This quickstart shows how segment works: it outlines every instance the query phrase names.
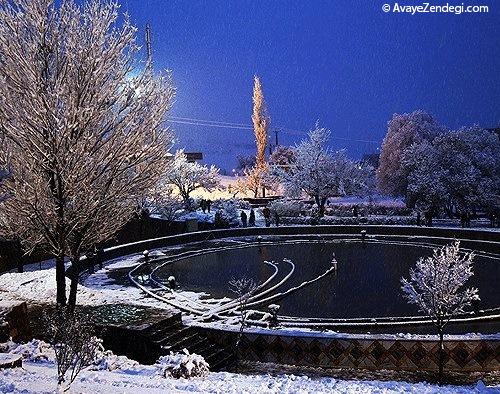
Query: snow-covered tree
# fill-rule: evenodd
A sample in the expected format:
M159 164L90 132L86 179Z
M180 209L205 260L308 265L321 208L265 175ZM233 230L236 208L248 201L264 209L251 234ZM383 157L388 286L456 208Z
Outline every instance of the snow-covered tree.
M204 189L210 192L216 189L220 185L219 169L212 165L208 167L195 162L188 162L186 156L183 151L178 151L175 155L169 169L164 175L162 181L166 185L171 184L176 187L184 203L186 209L192 209L190 194L197 189Z
M419 143L425 140L430 141L443 131L432 116L420 109L409 114L394 114L392 118L388 123L388 130L383 142L377 174L378 186L381 192L395 196L405 196L407 188L407 173L402 165L402 158L405 150L415 143Z
M330 135L328 130L317 125L315 129L309 132L309 139L301 142L295 149L295 162L286 170L280 171L279 176L287 194L293 197L304 193L315 200L321 217L324 213L325 203L329 197L360 194L365 192L369 182L369 175L370 171L359 164L348 159L344 151L332 153L326 145Z
M259 190L264 189L274 189L274 178L270 175L269 166L265 162L262 166L256 165L252 168L248 168L243 172L243 176L238 178L236 183L236 187L239 192L245 193L249 191L253 193L255 199L258 195Z
M42 248L56 258L57 303L66 304L65 258L69 257L73 264L69 303L75 305L81 254L113 236L136 213L138 197L153 185L164 170L166 150L172 139L164 124L165 117L173 102L174 92L169 76L156 77L137 62L136 30L125 16L119 23L117 3L91 0L80 6L74 0L64 0L56 3L50 0L14 0L0 2L0 156L8 159L7 167L12 176L0 184L0 194L8 197L0 203L0 230L4 236L21 238L25 249Z
M253 166L251 170L245 170L245 176L254 184L258 184L262 189L263 196L265 196L266 178L268 174L269 167L266 162L265 151L268 140L268 130L270 123L270 118L268 114L267 107L264 98L261 82L259 76L254 76L253 101L253 110L252 117L256 146L255 166ZM260 180L256 178L260 176Z
M149 214L158 215L167 220L173 220L177 217L178 213L184 206L183 202L175 192L173 185L160 183L154 187L149 191L142 204L142 209L146 211Z
M441 209L445 209L451 216L455 210L464 215L468 215L478 208L488 211L496 205L500 189L500 142L496 134L476 127L464 128L459 130L442 134L436 137L432 142L426 141L414 144L404 151L402 162L402 168L407 174L407 202L427 212L431 215Z
M443 177L443 182L447 190L451 204L460 214L470 214L477 208L487 208L496 204L497 197L500 193L500 140L496 134L475 126L470 128L465 128L439 136L433 141L433 145L438 149L440 165L446 173Z
M473 276L472 266L474 253L461 253L459 240L452 244L434 249L432 256L418 259L415 268L410 270L410 279L401 278L403 293L408 302L415 305L431 319L438 331L440 347L439 368L439 375L441 380L443 370L444 348L443 339L445 327L452 317L464 312L472 303L479 300L477 288L463 288L468 279Z
M289 166L293 164L295 160L295 151L293 148L286 146L280 146L282 145L276 147L272 153L269 158L269 163L270 167L279 167L286 170Z
M418 210L423 212L428 226L432 226L432 219L446 203L449 198L448 191L444 182L446 172L441 165L439 151L434 145L429 142L425 141L420 144L414 144L403 153L402 164L404 171L408 174L407 179L408 184L407 189L407 203L411 206L415 206Z
M255 138L257 150L256 155L256 166L263 166L265 162L265 151L268 139L268 130L270 123L270 118L268 114L266 104L264 98L262 86L260 79L256 74L254 77L253 100L253 109L252 118L254 129Z

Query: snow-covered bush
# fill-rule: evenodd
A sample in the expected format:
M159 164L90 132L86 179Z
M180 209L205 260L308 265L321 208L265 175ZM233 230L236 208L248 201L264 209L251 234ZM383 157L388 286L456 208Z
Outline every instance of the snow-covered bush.
M89 368L91 370L99 370L114 371L118 370L123 371L136 369L140 364L136 361L129 358L125 356L116 355L110 350L105 350L101 344L97 352L96 357L93 363Z
M54 362L55 358L55 353L51 345L41 340L34 339L29 342L24 344L19 344L13 343L9 344L9 353L13 354L17 354L22 356L24 360L34 362Z
M358 225L362 224L375 225L416 225L416 218L412 216L381 216L359 217L338 217L326 216L318 219L317 217L311 216L306 216L302 217L286 217L281 220L282 224L287 225L342 225Z
M235 227L239 225L240 219L239 204L239 200L235 199L229 199L227 200L217 200L212 203L213 208L216 210L216 216L214 220L216 227L218 226L222 228L227 227Z
M354 211L357 210L358 216L378 215L397 216L409 216L413 214L413 210L405 206L392 204L358 203L334 203L327 206L326 213L327 216L340 216L344 217L355 216Z
M230 227L230 223L223 210L218 210L215 212L214 219L214 227L217 229L225 229Z
M160 357L155 365L158 369L160 374L164 377L184 378L203 377L209 374L209 365L202 356L195 354L190 354L185 348L182 353L172 353L169 355Z
M285 217L299 217L305 209L304 204L299 200L284 198L282 199L279 199L271 202L268 207L273 214L276 213L278 214L280 218Z
M248 201L241 199L236 199L238 208L242 210L249 210L253 207L251 205Z
M45 317L47 328L47 333L50 338L50 343L55 353L55 358L57 365L57 369L58 387L61 389L64 384L66 391L81 371L92 364L101 345L101 340L95 337L95 324L92 316L76 310L63 309L48 313Z

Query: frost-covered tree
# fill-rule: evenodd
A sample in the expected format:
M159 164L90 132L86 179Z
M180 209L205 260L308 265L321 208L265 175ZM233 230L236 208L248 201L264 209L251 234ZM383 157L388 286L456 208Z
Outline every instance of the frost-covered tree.
M242 177L238 178L236 183L236 187L240 192L245 193L249 191L253 193L254 198L257 198L259 190L264 189L274 189L275 185L274 178L270 174L269 167L266 162L263 166L256 165L253 167L245 170Z
M470 253L461 253L459 240L452 244L439 248L434 249L432 256L418 259L415 268L410 270L410 279L401 278L403 294L409 303L417 305L422 312L429 316L438 331L440 348L439 367L439 376L441 381L443 371L444 349L443 337L445 327L453 316L463 312L474 302L479 300L478 292L476 288L463 289L464 285L473 274L472 267L474 254Z
M276 147L270 156L269 161L269 166L276 166L285 168L293 164L295 160L295 150L291 147L281 145Z
M360 194L365 192L370 180L370 169L362 167L359 163L349 160L344 151L331 152L327 145L330 134L328 130L317 125L315 129L309 132L309 139L301 142L295 149L295 161L288 169L280 172L279 177L288 195L294 197L304 193L315 200L321 217L324 213L325 203L329 197Z
M263 166L265 163L265 151L268 139L268 130L270 123L270 119L264 98L262 86L259 76L254 76L253 101L253 108L252 119L254 128L254 132L257 150L256 153L256 166Z
M0 156L8 159L7 167L11 176L0 185L0 194L8 197L0 203L0 230L4 236L21 239L25 249L42 248L56 258L57 304L66 304L65 257L69 258L73 265L69 301L70 305L75 305L81 254L113 236L137 212L137 198L153 185L164 170L166 148L171 142L171 136L164 126L165 117L173 102L174 90L168 77L156 77L137 62L136 30L126 16L119 22L118 13L119 7L116 3L91 0L79 6L74 0L65 0L56 3L50 0L14 0L0 2Z
M267 177L269 168L266 162L265 151L268 140L268 130L270 123L270 118L268 114L267 107L264 98L261 82L259 76L254 76L253 101L253 110L252 117L256 146L255 166L251 170L247 170L245 174L247 178L251 178L255 181L254 184L258 184L262 189L263 196L265 196L265 188L266 184L265 177ZM256 179L256 177L260 177L260 179Z
M296 154L294 148L286 146L278 146L269 157L269 165L271 168L271 173L275 172L274 169L281 169L287 171L290 166L295 162L295 158Z
M142 209L146 211L149 214L158 215L167 220L173 221L176 218L178 213L184 206L183 202L175 192L173 185L160 183L149 191L142 204Z
M462 215L469 215L478 208L489 211L495 207L500 190L500 142L496 134L479 128L475 126L439 135L432 142L426 141L414 144L403 153L402 166L407 175L407 197L409 203L431 214L443 209L447 211L450 216L456 211Z
M405 196L407 188L407 173L402 165L402 158L405 150L415 143L419 143L425 140L430 141L436 137L442 130L433 117L420 109L409 114L394 114L392 118L388 123L388 130L383 142L380 157L379 166L377 170L377 180L380 191L386 194L396 196Z
M500 140L495 133L474 126L469 128L465 128L439 136L433 141L433 145L438 149L440 166L446 173L443 177L443 181L449 196L449 205L453 206L461 215L468 215L478 208L488 209L497 203L497 197L500 193Z
M426 226L432 226L432 219L446 203L449 198L448 191L444 182L447 173L441 164L439 150L429 142L425 141L420 144L414 144L404 152L402 162L404 170L407 174L407 203L411 206L415 206L418 210L423 212L426 219Z
M197 189L204 189L210 192L216 189L220 185L219 173L219 169L213 166L208 167L195 162L188 162L186 156L183 151L178 151L175 155L169 169L164 175L162 181L165 185L170 184L174 185L177 189L184 203L186 209L192 209L190 194Z

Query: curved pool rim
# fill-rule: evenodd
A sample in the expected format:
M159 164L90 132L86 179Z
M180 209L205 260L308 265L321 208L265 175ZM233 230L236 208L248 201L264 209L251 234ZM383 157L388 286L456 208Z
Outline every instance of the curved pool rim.
M461 246L497 255L500 248L500 232L484 230L447 228L431 228L407 226L384 226L354 225L352 226L297 226L265 228L241 228L225 230L216 230L190 233L179 235L152 239L116 246L105 250L105 259L115 258L130 254L163 247L175 246L206 241L254 237L257 243L257 237L270 238L277 237L290 240L301 238L321 240L325 237L345 237L353 239L365 237L369 240L376 239L406 239L410 237L412 241L425 240L430 240L438 244L450 242L456 239L462 242ZM323 329L333 328L338 329L353 327L369 330L375 327L379 329L404 325L412 325L417 326L428 325L432 322L426 316L400 316L373 318L346 318L342 319L314 318L299 318L291 316L280 316L280 324L289 328L300 328ZM461 323L479 323L487 321L497 321L500 317L500 305L498 307L481 311L481 313L469 312L451 321ZM255 325L266 325L257 321Z

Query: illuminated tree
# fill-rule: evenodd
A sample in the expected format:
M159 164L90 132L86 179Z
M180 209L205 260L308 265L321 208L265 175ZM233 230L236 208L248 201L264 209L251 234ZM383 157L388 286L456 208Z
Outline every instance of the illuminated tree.
M264 99L261 81L258 76L254 76L253 101L253 107L252 122L253 120L255 139L257 148L256 157L256 166L263 166L265 163L265 151L268 140L268 130L270 122L270 119L267 112L267 108Z
M175 186L183 200L186 209L192 209L190 194L197 189L204 189L210 192L219 186L220 182L219 177L219 169L214 166L209 167L195 163L188 162L186 156L182 151L178 151L174 158L171 166L163 177L162 182L166 185L171 184Z
M173 140L164 125L166 115L172 104L175 92L168 76L156 77L148 70L140 67L136 61L136 30L125 15L122 24L118 23L118 3L90 0L79 6L74 0L63 0L59 6L49 0L13 0L0 3L0 156L9 160L6 164L11 176L0 184L0 195L7 196L0 204L0 230L3 236L20 239L27 251L40 248L55 256L56 262L57 304L66 305L65 257L73 263L68 304L75 305L81 254L113 236L137 211L137 200L157 182L166 165L166 149Z
M263 94L262 85L259 77L254 75L253 102L253 109L252 118L254 129L256 148L256 163L252 172L253 177L267 174L267 167L265 155L265 151L268 139L268 130L270 123L270 118L268 114ZM265 194L265 187L263 187L263 197ZM263 178L261 181L256 183L263 183Z
M273 187L272 180L269 174L269 169L267 163L262 164L264 165L255 165L254 167L246 169L243 177L237 180L237 187L241 192L245 193L249 191L253 193L255 199L258 195L259 190Z

